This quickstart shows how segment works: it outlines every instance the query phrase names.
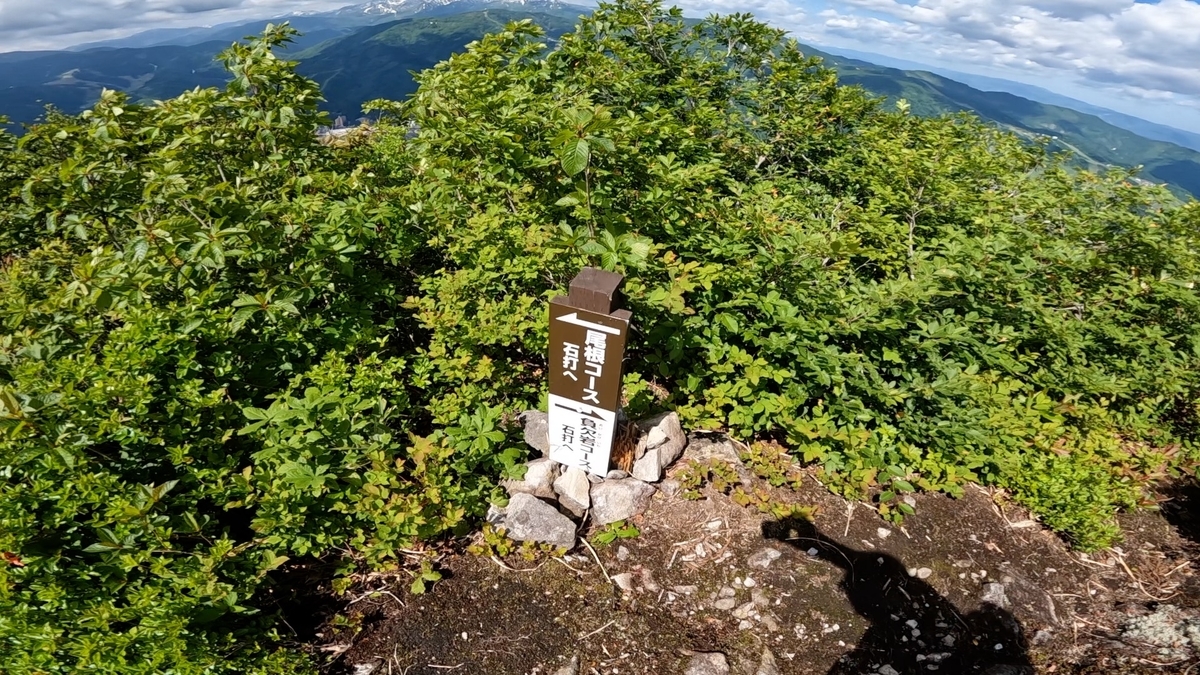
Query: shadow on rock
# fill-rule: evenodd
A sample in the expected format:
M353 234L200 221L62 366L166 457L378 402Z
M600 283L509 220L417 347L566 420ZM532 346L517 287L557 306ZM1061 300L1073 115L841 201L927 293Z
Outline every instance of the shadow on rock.
M845 572L841 585L855 611L871 624L852 651L846 654L828 671L828 675L861 675L871 673L898 675L941 673L955 674L976 673L991 675L1025 675L1033 672L1020 624L1011 614L987 602L977 611L963 615L929 584L910 574L903 563L894 557L877 551L861 551L843 545L820 533L812 523L804 520L790 519L763 524L763 537L781 541L837 566Z

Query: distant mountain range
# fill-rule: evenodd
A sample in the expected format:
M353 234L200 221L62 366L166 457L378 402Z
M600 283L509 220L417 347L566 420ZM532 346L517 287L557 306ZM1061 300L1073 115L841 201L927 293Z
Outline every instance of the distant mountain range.
M895 69L911 71L927 71L987 92L1005 92L1035 101L1058 106L1093 115L1109 123L1150 139L1174 143L1200 152L1200 134L1170 126L1156 123L1056 93L1044 88L1010 80L966 73L876 54L839 48L826 50L837 55Z
M425 69L461 50L468 43L514 19L533 18L552 40L572 29L579 17L591 9L554 0L379 0L320 14L298 14L269 20L276 23L286 20L305 34L289 49L289 57L299 61L299 71L320 83L331 114L359 117L362 103L373 98L403 99L415 89L410 72ZM1051 136L1053 149L1072 153L1078 165L1099 169L1107 165L1144 166L1142 177L1165 183L1195 196L1200 193L1200 135L1156 124L1018 83L958 73L952 78L919 69L900 69L805 47L809 53L823 57L846 84L856 84L891 101L904 97L918 115L968 111L1026 137ZM166 99L194 86L219 86L227 78L213 58L231 42L261 31L267 20L199 28L155 30L62 51L0 53L0 113L17 123L34 121L46 103L72 113L92 105L102 88L122 89L138 100Z

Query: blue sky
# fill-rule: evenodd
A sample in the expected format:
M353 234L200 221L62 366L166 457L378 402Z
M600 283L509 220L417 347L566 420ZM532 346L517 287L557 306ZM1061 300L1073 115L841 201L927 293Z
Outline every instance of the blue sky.
M1151 120L1200 132L1200 2L1193 0L675 0L689 14L750 12L810 44L866 51L955 70L1021 81ZM296 11L320 11L350 4L350 0L0 0L0 51L59 48L86 41L115 37L155 27L203 25L276 16Z

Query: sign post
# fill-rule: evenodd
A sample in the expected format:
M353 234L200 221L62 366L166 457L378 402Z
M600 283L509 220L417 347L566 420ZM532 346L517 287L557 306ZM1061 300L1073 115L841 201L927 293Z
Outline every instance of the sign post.
M628 310L616 310L618 291L624 279L621 275L593 268L585 268L571 281L569 296L552 297L550 307L550 387L548 421L551 460L603 476L608 472L620 401L623 357L631 315Z

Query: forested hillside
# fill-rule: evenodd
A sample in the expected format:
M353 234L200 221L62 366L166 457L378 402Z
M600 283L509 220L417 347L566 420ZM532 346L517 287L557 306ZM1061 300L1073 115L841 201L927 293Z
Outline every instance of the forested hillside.
M372 5L353 6L331 13L289 18L303 34L287 50L290 58L300 61L299 71L321 84L325 111L348 120L359 119L365 102L378 98L400 100L416 89L411 73L428 68L513 19L528 18L542 26L551 40L573 27L584 8L551 2L529 4L459 1L443 3L381 3L390 13L371 13ZM1110 166L1143 167L1140 178L1172 185L1179 196L1200 194L1200 152L1170 143L1150 140L1087 114L1001 92L983 91L931 73L893 69L828 54L804 45L804 53L822 57L847 84L856 84L893 102L904 97L917 115L931 116L967 111L1025 137L1032 144L1048 138L1051 152L1068 152L1074 165L1101 171ZM93 104L104 86L126 92L136 101L146 102L171 97L191 87L220 85L224 75L214 57L232 41L261 29L261 21L191 31L157 32L116 42L119 47L83 51L0 54L0 64L21 65L0 73L0 113L17 122L33 121L48 103L67 112L77 112ZM156 45L168 39L188 45ZM143 43L155 45L135 48L124 45Z
M1176 186L1193 195L1200 195L1200 153L1173 143L1154 141L1108 123L1096 116L1059 106L1046 104L1003 92L984 91L929 72L899 70L809 50L820 55L836 70L844 83L861 85L869 91L895 101L901 98L909 102L914 113L929 116L959 112L972 112L1007 129L1034 139L1041 137L1050 139L1049 149L1054 152L1068 152L1076 164L1098 171L1108 166L1144 166L1142 177Z
M0 133L0 650L9 673L303 673L316 667L277 615L290 573L335 575L334 589L350 588L356 572L387 570L412 577L415 592L436 579L435 549L475 528L527 453L513 416L546 399L547 304L585 264L622 272L633 318L623 391L630 418L674 409L688 429L721 429L744 441L772 441L837 491L901 522L915 490L959 495L971 481L1003 489L1080 550L1116 542L1115 514L1142 504L1153 482L1196 469L1200 378L1200 204L1130 180L1127 172L1078 172L1014 135L967 116L926 117L887 107L746 14L693 22L648 0L609 3L552 43L532 21L516 22L418 75L412 98L378 104L380 126L330 147L316 142L322 92L278 52L292 33L278 26L221 54L230 83L146 104L112 91L82 115L53 114L18 138Z

